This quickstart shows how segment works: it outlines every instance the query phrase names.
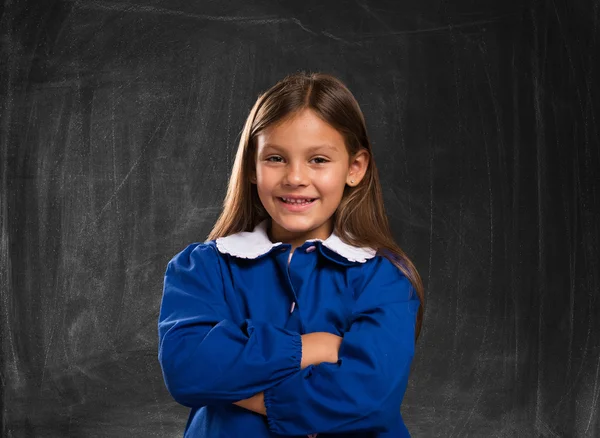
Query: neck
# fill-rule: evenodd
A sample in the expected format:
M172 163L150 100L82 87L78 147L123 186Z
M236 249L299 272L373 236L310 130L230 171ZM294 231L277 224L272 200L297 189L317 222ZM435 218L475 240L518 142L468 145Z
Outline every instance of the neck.
M272 242L281 242L291 244L292 248L292 252L298 247L305 243L307 240L314 239L318 239L325 240L330 236L333 230L333 222L330 220L315 229L313 229L301 232L291 232L287 230L270 220L267 233L269 238Z

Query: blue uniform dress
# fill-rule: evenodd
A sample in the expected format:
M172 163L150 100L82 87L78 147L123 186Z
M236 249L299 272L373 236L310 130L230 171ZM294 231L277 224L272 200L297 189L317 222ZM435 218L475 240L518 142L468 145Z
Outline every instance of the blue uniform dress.
M253 438L291 436L302 437L318 433L318 437L392 438L410 437L400 413L414 351L416 314L420 303L412 285L396 266L370 248L359 248L343 243L334 231L326 240L309 240L295 250L290 258L291 245L268 240L266 219L250 232L243 232L203 243L192 243L172 258L166 269L159 321L159 359L167 388L175 400L191 409L184 437L210 437ZM329 332L343 337L338 363L325 363L301 369L301 335L313 332ZM264 391L267 415L263 416L236 406L234 402L250 397Z

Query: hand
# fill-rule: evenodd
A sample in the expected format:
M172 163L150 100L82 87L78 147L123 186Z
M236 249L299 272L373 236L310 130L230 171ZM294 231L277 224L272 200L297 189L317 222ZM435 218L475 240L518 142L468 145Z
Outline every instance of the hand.
M333 334L325 332L316 332L302 335L302 353L301 368L303 369L310 365L317 365L323 362L334 363L338 362L338 353L343 338Z
M266 408L264 402L264 392L261 392L247 399L238 401L233 404L246 409L262 415L266 415Z

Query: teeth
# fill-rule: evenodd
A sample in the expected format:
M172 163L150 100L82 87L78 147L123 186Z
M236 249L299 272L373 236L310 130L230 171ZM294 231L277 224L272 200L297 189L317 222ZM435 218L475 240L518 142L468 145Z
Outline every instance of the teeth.
M308 203L312 201L312 199L297 199L283 198L282 196L282 198L286 203L299 204L303 204Z

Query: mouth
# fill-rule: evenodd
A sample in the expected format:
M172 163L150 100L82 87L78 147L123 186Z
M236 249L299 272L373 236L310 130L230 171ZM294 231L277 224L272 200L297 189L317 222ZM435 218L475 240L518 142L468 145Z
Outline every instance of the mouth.
M307 205L312 203L318 198L294 198L278 197L278 199L282 202L286 204L293 205Z
M289 212L295 213L299 213L307 211L312 208L318 198L295 198L277 197L278 202L283 208Z

